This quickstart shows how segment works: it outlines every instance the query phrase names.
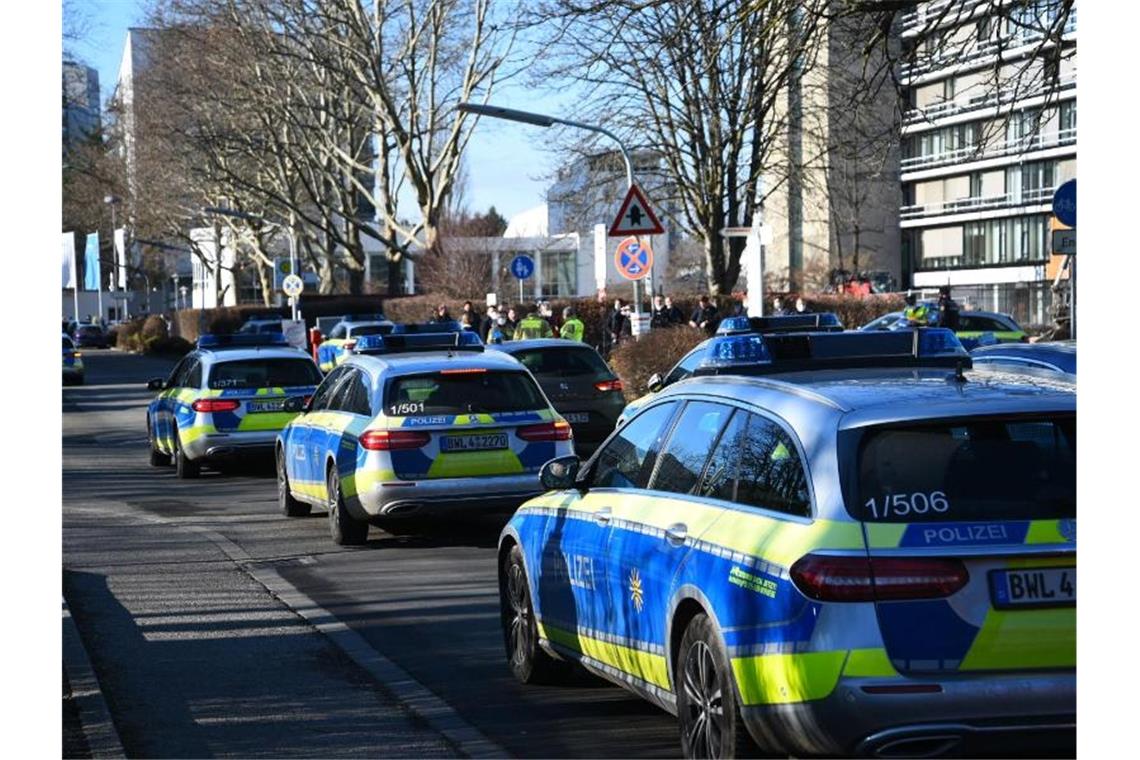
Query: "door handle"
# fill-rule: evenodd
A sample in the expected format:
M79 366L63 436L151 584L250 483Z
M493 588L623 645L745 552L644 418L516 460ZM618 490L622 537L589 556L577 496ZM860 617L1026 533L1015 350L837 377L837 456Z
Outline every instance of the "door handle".
M684 544L687 537L687 526L683 523L674 523L666 528L665 532L666 538L671 545L680 546Z
M600 524L606 524L610 522L612 518L612 507L606 506L600 508L594 515L595 521Z

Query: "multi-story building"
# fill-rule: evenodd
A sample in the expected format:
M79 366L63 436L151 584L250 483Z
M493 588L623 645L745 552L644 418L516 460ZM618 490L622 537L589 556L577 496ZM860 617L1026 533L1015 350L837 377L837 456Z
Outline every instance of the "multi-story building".
M62 138L63 151L65 155L75 146L101 130L100 91L98 73L94 68L72 61L63 61L62 68Z
M900 211L904 281L918 289L952 285L955 299L976 307L1011 313L1024 324L1048 323L1051 294L1047 272L1051 251L1051 198L1057 186L1076 175L1076 10L1060 0L1034 0L1014 3L1001 0L932 0L901 17L901 39L911 54L899 72L905 95L900 172L904 203Z

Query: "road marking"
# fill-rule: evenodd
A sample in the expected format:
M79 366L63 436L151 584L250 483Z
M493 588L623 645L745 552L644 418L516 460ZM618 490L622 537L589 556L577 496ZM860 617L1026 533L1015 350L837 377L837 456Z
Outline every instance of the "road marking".
M99 683L65 598L62 602L63 647L63 661L74 702L78 712L81 728L93 758L122 758L126 756Z
M284 578L272 567L253 557L242 547L224 535L201 525L187 524L153 515L127 513L96 507L78 507L77 511L100 512L198 533L212 542L233 562L291 610L323 634L357 665L366 671L414 715L443 736L462 753L471 758L510 757L508 751L487 737L477 728L464 719L454 708L394 662L379 652L361 635Z

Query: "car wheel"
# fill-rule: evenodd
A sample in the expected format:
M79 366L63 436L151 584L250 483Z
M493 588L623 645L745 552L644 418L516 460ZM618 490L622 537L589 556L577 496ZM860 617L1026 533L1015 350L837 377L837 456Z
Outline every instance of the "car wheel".
M150 457L149 461L150 465L158 467L171 465L171 457L158 449L155 440L152 427L149 418L147 422L148 441L150 452Z
M311 505L301 502L293 497L290 492L287 476L285 456L283 449L278 449L276 458L277 470L278 500L281 510L287 517L303 517L309 515L311 511Z
M339 476L334 468L330 466L327 477L328 511L330 534L334 543L338 545L360 545L366 542L369 526L368 522L356 520L347 512L341 492Z
M567 680L572 671L572 664L552 657L539 646L536 621L521 549L517 544L512 546L503 561L499 581L500 595L501 623L509 668L516 679L523 684L542 683L557 683Z
M184 450L181 445L179 432L176 426L173 433L175 452L174 458L176 470L176 474L179 479L191 479L198 478L200 474L200 465L187 457Z
M714 625L706 614L698 614L690 621L683 636L674 673L674 689L676 697L683 755L687 758L731 758L753 753L755 748L741 718L729 659Z

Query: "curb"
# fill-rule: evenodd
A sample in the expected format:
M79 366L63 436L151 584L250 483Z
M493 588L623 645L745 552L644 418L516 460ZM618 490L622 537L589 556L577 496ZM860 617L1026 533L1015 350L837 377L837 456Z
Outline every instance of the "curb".
M70 685L73 699L78 711L82 731L87 741L93 758L125 758L125 753L95 673L65 598L62 603L62 616L63 632L62 643L63 663Z

